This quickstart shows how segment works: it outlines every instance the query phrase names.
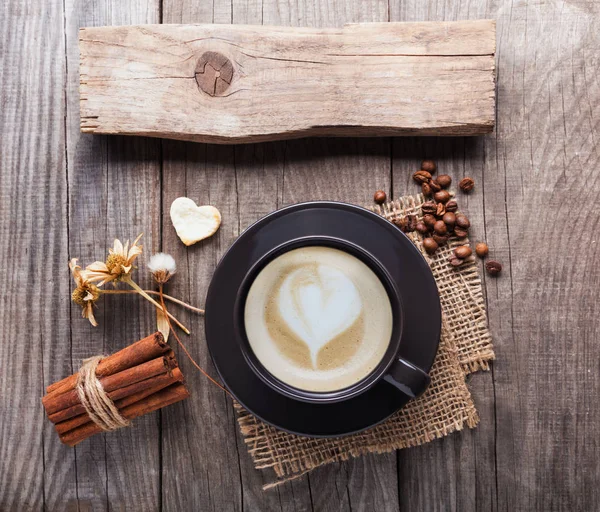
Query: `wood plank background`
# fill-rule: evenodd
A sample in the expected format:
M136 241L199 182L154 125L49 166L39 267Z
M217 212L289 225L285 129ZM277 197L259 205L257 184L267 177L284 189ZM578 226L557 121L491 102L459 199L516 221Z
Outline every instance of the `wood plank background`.
M0 510L226 510L245 511L454 510L598 510L600 506L600 404L598 287L600 283L598 231L600 86L600 2L589 0L216 0L209 2L193 0L5 0L0 6L0 300L0 362ZM254 470L236 428L231 404L222 392L207 384L180 355L194 397L163 412L136 420L136 428L90 439L73 450L60 445L38 401L45 385L73 371L84 356L114 350L154 329L151 309L130 297L115 297L100 306L98 329L90 327L69 303L71 280L66 263L71 256L89 262L102 255L115 236L134 237L143 230L146 251L167 250L175 255L182 270L172 285L173 293L201 305L213 270L220 256L244 227L270 211L288 203L321 198L367 204L374 190L382 187L395 197L415 189L409 178L423 157L436 158L441 169L454 177L473 176L479 186L466 201L477 239L486 239L506 268L502 279L485 279L489 315L498 359L490 373L475 375L469 382L482 418L479 427L418 448L331 465L271 491L261 491L265 476ZM154 23L238 23L325 27L351 22L477 19L497 18L497 120L495 133L482 138L316 139L238 146L216 146L147 139L83 135L79 134L77 29L84 26ZM177 241L168 216L168 205L179 194L218 206L225 222L216 236L187 250ZM210 369L199 317L184 318L196 336L190 343L194 355Z

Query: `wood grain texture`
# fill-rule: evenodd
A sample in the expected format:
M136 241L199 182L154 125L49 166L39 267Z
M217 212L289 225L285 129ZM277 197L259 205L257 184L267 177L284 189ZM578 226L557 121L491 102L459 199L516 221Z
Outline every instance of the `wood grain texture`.
M238 222L232 149L227 147L192 145L170 141L164 143L163 236L163 249L172 254L180 264L179 276L172 282L171 291L193 304L203 305L212 271L223 253L238 234ZM196 370L180 351L178 359L194 393L191 399L180 405L185 423L179 415L172 417L163 415L163 447L166 456L163 460L163 510L242 510L240 476L233 411L230 399ZM187 248L179 241L169 218L169 209L173 200L180 196L186 196L194 199L199 204L212 204L220 210L223 220L220 228L212 238ZM203 317L196 315L184 315L193 335L183 340L190 348L194 357L202 367L215 375L206 347L203 329Z
M40 400L46 384L70 372L69 349L69 278L67 266L67 195L64 118L65 112L63 83L65 79L64 46L61 7L55 4L43 9L33 0L17 3L3 3L0 7L0 175L0 273L3 291L0 295L0 324L4 333L0 342L0 498L0 510L39 510L55 501L56 493L45 488L46 470L52 474L57 486L65 490L62 497L66 503L75 496L73 487L65 489L75 478L73 468L74 454L62 451L51 441L52 429L44 420ZM31 67L22 65L24 57L32 63Z
M478 135L493 131L495 109L494 76L495 23L492 19L468 22L428 23L383 23L351 24L341 28L293 28L244 25L167 25L87 28L80 30L81 126L82 132L142 135L216 143L253 142L309 136Z
M478 185L473 194L460 197L473 221L475 238L489 242L493 256L505 264L503 277L497 280L484 275L489 318L497 358L492 369L492 382L484 375L475 375L470 383L482 421L476 431L454 436L433 444L401 453L401 508L409 510L589 510L599 508L598 492L589 479L598 478L599 445L590 418L600 419L600 412L592 397L598 392L599 380L591 368L598 365L600 352L588 329L598 329L598 317L588 310L588 302L600 280L599 270L588 267L597 257L598 247L583 233L597 225L597 219L588 222L576 204L597 204L598 177L592 176L598 161L597 139L600 91L591 69L597 69L597 59L591 56L599 49L597 4L574 2L500 2L494 9L498 32L498 120L495 134L480 139L448 140L398 140L394 148L394 182L399 192L413 187L407 175L424 156L437 158L441 169L456 177L473 176ZM408 21L490 16L490 4L457 2L450 11L444 6L413 1L392 3L392 19ZM553 229L551 219L567 214L574 229ZM410 483L415 471L428 482L424 488ZM574 181L577 175L591 186L577 187ZM563 249L573 244L567 257Z
M418 448L399 452L399 473L401 510L448 510L463 511L496 510L495 428L493 383L490 374L474 374L469 381L469 387L473 395L480 417L480 423L477 428ZM472 138L457 139L439 138L407 139L395 139L393 149L394 197L409 192L415 193L420 190L412 179L412 174L420 165L421 161L434 155L438 166L438 173L446 173L453 177L455 190L459 180L468 175L475 179L477 186L474 192L468 195L459 193L457 197L460 207L468 213L472 225L471 234L473 240L487 240L493 249L492 242L486 237L483 210L483 195L480 188L483 178L481 140ZM481 271L485 278L484 270L480 265Z
M598 509L600 500L600 489L592 483L598 479L600 405L598 401L600 348L596 340L600 322L596 305L600 278L598 238L598 216L590 215L582 205L598 206L599 179L595 172L599 164L598 125L600 118L600 90L597 77L600 36L597 5L557 2L523 7L517 22L506 9L499 17L503 32L502 53L505 57L505 87L498 89L504 101L498 113L501 126L496 140L485 145L485 210L487 231L507 265L506 279L487 283L491 326L501 342L497 354L502 363L495 367L497 431L498 508L531 508L550 510ZM551 229L551 219L568 215L571 229ZM531 193L525 183L541 183L536 193ZM526 23L527 34L520 29Z
M160 246L160 220L157 215L160 210L160 142L155 140L82 136L79 130L78 107L77 33L80 26L159 22L158 0L142 0L129 4L111 0L100 0L86 5L73 1L66 1L64 15L68 77L64 92L67 102L66 122L68 149L69 214L66 220L69 230L69 257L78 257L83 265L104 257L115 237L132 240L141 232L144 254L139 263L145 269L145 259ZM74 468L77 479L71 485L77 500L72 507L86 510L127 509L152 510L160 500L160 426L157 413L134 420L134 428L121 430L113 435L95 436L77 446L72 452L76 457ZM100 325L95 329L82 319L79 309L73 306L71 313L71 355L69 360L74 372L83 358L102 353L111 353L144 336L156 331L155 315L151 305L131 296L112 296L100 300L96 316ZM144 288L152 282L145 270L135 275ZM53 489L57 496L56 508L61 509L60 489ZM52 479L46 483L52 489Z
M0 322L8 335L0 344L0 510L237 510L310 511L314 510L549 511L597 510L600 506L598 425L600 421L600 349L597 342L598 231L600 87L598 81L600 38L600 7L597 2L552 0L519 2L358 0L165 0L122 2L106 0L51 2L11 0L0 5L0 276L5 289L0 296ZM193 397L122 432L96 437L73 450L60 445L39 404L44 385L72 373L83 356L116 349L154 330L152 310L130 297L113 298L100 304L100 328L91 328L69 304L68 257L80 256L84 263L100 257L114 235L133 237L144 229L146 251L163 249L176 255L181 270L170 285L171 291L201 305L216 260L242 229L269 211L294 201L331 197L364 204L379 187L395 197L416 190L410 176L424 157L437 159L440 169L456 178L469 175L477 181L473 194L459 197L471 217L475 239L485 239L505 268L501 279L484 278L497 359L491 373L475 375L469 382L482 420L477 429L394 454L368 457L326 467L266 493L260 489L269 477L254 470L237 431L230 401L212 387L179 355ZM347 23L496 18L498 31L498 119L495 133L482 138L316 139L222 147L167 141L83 135L79 133L78 27L83 26L146 23L231 23L332 28ZM221 233L187 250L175 237L167 214L170 200L182 194L217 205L225 215ZM177 310L194 333L186 340L193 354L212 371L203 343L201 319Z

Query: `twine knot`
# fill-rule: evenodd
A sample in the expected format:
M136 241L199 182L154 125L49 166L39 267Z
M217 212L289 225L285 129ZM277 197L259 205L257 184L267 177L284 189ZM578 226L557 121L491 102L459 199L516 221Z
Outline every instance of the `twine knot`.
M81 402L92 421L104 431L111 431L130 425L130 421L122 416L115 404L105 391L101 383L96 376L96 369L100 361L107 356L100 355L85 359L78 373L76 389Z

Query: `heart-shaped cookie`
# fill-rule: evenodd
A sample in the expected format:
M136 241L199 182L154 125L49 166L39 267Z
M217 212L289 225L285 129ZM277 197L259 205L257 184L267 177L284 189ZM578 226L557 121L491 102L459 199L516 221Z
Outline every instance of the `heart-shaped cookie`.
M220 226L221 220L221 216L219 210L212 206L207 205L198 207L194 201L186 197L179 197L173 201L170 210L170 214L173 225L179 237L185 245L189 246L214 234Z
M320 265L316 268L301 268L288 275L281 286L279 294L279 313L289 327L309 348L313 365L316 369L318 353L321 349L337 336L350 328L359 317L362 310L362 300L353 282L341 271L327 265Z

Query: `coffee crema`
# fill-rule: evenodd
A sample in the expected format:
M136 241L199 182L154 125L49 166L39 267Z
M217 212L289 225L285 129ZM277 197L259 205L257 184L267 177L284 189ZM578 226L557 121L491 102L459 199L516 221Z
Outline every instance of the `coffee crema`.
M323 392L340 390L358 382L368 375L382 359L389 345L393 324L392 308L387 292L377 275L362 261L346 252L323 246L308 246L289 251L271 261L258 274L251 286L246 299L244 314L245 329L252 350L264 367L275 377L289 385L307 391Z

